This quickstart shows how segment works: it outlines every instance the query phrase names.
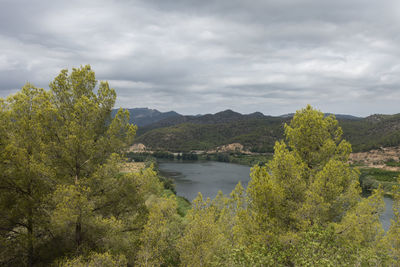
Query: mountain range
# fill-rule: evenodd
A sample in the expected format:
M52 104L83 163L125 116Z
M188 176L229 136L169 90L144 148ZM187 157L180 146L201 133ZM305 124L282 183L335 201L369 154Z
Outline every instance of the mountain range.
M283 126L291 120L294 114L287 114L280 116L270 116L257 112L249 114L243 114L230 110L222 111L214 114L196 115L182 115L173 111L163 112L153 109L141 108L128 109L131 115L130 121L139 127L135 143L142 143L147 147L153 150L182 151L201 150L210 150L222 145L234 143L240 143L247 149L254 152L272 152L275 141L283 138ZM376 114L363 118L349 115L335 114L344 132L344 138L351 142L354 151L364 151L380 147L400 145L400 114L390 115L382 115Z
M155 109L141 108L131 108L133 109L128 109L128 110L130 114L130 123L137 125L138 127L142 127L147 125L152 124L164 119L173 117L182 116L174 111L165 112L161 112ZM112 115L113 117L117 113L118 109L113 109L112 111Z

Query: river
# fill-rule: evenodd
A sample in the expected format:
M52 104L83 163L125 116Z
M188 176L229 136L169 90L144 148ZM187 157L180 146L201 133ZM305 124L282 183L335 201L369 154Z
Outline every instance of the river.
M159 169L163 175L174 179L176 187L177 194L186 198L191 201L197 196L198 192L202 193L204 199L208 197L214 199L220 189L225 194L229 194L235 187L240 180L245 189L250 179L250 167L236 164L210 161L179 162L161 161L159 164ZM381 221L384 229L387 230L390 225L390 220L393 216L392 208L393 200L386 197L384 198L386 208L385 211L381 216Z
M215 197L220 189L225 194L229 194L235 187L240 180L244 187L246 187L249 180L250 167L236 164L210 161L180 162L159 162L159 169L163 175L174 179L176 187L177 194L186 198L191 201L197 196L198 192L201 192L204 198L215 198Z

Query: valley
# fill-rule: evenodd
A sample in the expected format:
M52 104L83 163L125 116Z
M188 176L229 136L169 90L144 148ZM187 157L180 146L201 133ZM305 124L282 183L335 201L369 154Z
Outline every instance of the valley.
M145 109L131 109L131 115L135 121L135 112L140 111L140 117L138 135L130 149L131 153L138 155L144 160L147 156L170 159L177 159L206 160L235 163L250 166L257 164L263 165L272 158L274 143L283 138L285 124L289 123L294 114L288 114L280 116L267 116L259 112L245 115L229 110L211 114L192 116L185 116L172 111L164 113L155 110ZM343 137L352 144L353 152L350 156L349 163L360 170L360 183L364 191L370 191L381 186L389 196L392 186L398 184L397 179L400 173L400 114L393 115L373 115L363 118L347 115L335 115L343 131Z

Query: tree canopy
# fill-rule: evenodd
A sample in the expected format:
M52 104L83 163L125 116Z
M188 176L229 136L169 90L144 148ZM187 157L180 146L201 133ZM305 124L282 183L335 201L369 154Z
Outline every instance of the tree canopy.
M246 191L239 184L229 197L221 195L212 201L198 198L188 218L189 222L181 241L183 249L181 259L185 266L209 266L214 265L239 266L382 266L395 264L397 258L388 256L391 247L387 242L378 217L383 208L382 190L376 190L369 198L362 198L358 180L359 172L348 165L348 158L351 151L351 145L341 137L342 131L333 115L327 116L307 105L303 110L298 110L289 125L285 125L285 139L275 143L273 159L263 166L253 166L251 173L251 180ZM191 244L198 244L196 252L189 249L188 238ZM212 249L212 244L219 244L217 249ZM203 248L202 244L208 244Z
M0 264L10 266L34 266L61 260L68 255L82 259L106 257L110 253L118 258L120 254L131 263L139 249L130 249L139 243L141 230L146 222L148 212L145 202L148 194L161 194L157 174L149 169L137 175L130 174L122 175L119 167L125 150L135 136L136 126L129 124L129 115L127 111L119 110L115 117L111 119L111 113L116 97L115 91L109 87L107 82L97 82L94 73L88 65L71 71L63 70L50 84L50 90L39 89L29 84L25 85L21 91L1 101L0 152L1 164L0 193ZM147 182L147 190L142 189Z
M334 116L327 116L309 106L296 112L290 123L284 126L284 139L275 143L273 158L263 166L255 165L251 171L251 180L246 189L239 183L229 196L220 193L214 200L204 199L200 193L188 213L182 212L179 199L171 190L171 185L163 182L154 164L137 172L121 172L127 147L132 143L136 130L129 122L129 112L120 109L114 118L110 116L117 95L107 82L98 82L89 65L71 70L62 70L46 90L27 84L19 92L0 101L0 265L5 266L291 266L397 266L400 255L400 195L398 187L393 189L395 217L387 234L383 230L379 218L384 206L381 189L375 190L368 198L362 197L358 180L359 171L348 163L351 145L342 138L342 131Z

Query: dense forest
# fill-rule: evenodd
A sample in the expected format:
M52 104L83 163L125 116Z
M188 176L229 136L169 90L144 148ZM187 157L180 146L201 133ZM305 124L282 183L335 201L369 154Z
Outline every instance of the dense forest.
M252 167L248 189L239 183L229 196L220 194L214 199L203 199L200 193L187 213L180 211L178 198L167 188L152 165L137 172L121 172L126 150L133 140L137 128L129 123L129 113L120 109L113 119L111 113L116 97L115 91L105 82L97 82L89 65L70 71L64 70L50 83L50 90L39 89L28 83L17 93L0 101L0 265L5 266L397 266L400 255L400 188L394 187L394 219L389 230L385 233L378 218L384 206L382 189L375 190L368 198L362 198L359 183L359 171L347 164L352 145L342 138L343 132L334 116L327 116L309 106L297 112L284 126L281 140L274 143L272 159L264 165Z
M144 124L137 133L136 143L142 143L152 150L159 150L179 152L197 150L212 150L219 146L235 143L241 143L246 150L253 152L273 153L275 142L283 138L284 132L284 124L289 123L294 114L289 114L285 116L266 116L258 112L246 115L229 110L222 112L200 116L184 116L171 112L163 113L148 118L145 124L142 116L140 122ZM344 137L351 142L354 152L365 151L382 147L396 146L400 145L400 114L393 115L373 115L363 118L345 115L337 115L336 117L343 130ZM159 120L154 121L155 117Z

